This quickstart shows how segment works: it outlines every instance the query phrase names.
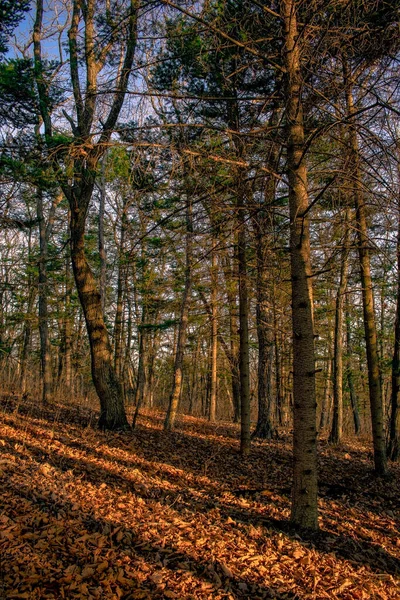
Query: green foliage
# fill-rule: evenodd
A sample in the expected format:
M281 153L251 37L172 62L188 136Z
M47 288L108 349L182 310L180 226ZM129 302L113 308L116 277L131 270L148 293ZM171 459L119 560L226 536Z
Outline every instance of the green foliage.
M10 59L0 64L0 124L11 123L17 127L24 127L38 123L38 105L35 91L33 85L33 61L30 59Z
M30 4L30 0L0 0L0 54L5 54L8 50L7 45L8 39L21 20L23 19L25 13L29 10Z

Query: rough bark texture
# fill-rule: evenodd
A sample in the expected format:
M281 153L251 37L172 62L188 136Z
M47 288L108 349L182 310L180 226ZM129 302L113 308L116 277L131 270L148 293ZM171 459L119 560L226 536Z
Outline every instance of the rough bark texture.
M316 413L315 368L312 283L311 274L308 205L307 171L304 155L305 150L301 90L300 58L296 14L296 6L294 0L282 0L284 23L285 46L284 51L286 74L285 78L287 103L286 108L287 134L287 156L289 188L291 273L292 295L293 361L294 428L293 451L294 464L291 519L297 527L313 530L318 529L317 488Z
M84 234L85 214L76 206L71 211L71 256L75 280L81 305L84 313L91 351L91 366L93 382L100 400L100 411L99 428L104 429L128 429L128 423L126 417L121 386L116 376L112 361L112 354L107 329L105 325L101 302L101 297L97 287L95 279L85 256Z
M256 263L257 267L256 282L256 293L257 297L256 310L256 316L258 347L258 411L257 424L251 436L266 439L275 438L276 432L272 424L272 407L273 403L272 392L272 383L273 377L272 366L274 355L274 330L272 324L273 314L268 292L269 288L270 267L268 259L268 219L263 216L260 210L254 218L254 224L256 232Z

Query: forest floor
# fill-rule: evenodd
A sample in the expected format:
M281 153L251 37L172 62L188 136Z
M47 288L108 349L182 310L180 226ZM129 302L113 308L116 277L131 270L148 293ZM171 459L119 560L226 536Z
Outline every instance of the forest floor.
M56 406L45 409L5 396L0 403L0 598L133 599L171 598L182 599L290 598L399 599L400 545L399 531L400 465L391 465L392 479L386 482L373 477L370 448L359 441L348 441L340 448L332 448L320 440L320 534L302 537L290 529L291 437L283 432L278 440L254 443L250 457L243 461L238 454L238 427L227 423L212 425L201 419L181 417L174 432L166 434L162 430L163 414L146 411L133 434L101 433L94 428L96 414L87 408Z

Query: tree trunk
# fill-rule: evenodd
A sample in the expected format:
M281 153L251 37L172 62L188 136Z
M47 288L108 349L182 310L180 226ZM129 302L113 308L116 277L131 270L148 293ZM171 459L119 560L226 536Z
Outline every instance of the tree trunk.
M229 257L226 253L222 258L222 265L224 274L228 307L229 314L230 354L230 358L229 362L231 375L232 398L234 412L233 417L233 423L239 423L241 410L240 403L240 388L239 365L239 352L237 314L238 310L236 296L237 292L235 280L231 263ZM237 244L235 244L235 251L237 248ZM236 253L234 259L236 259Z
M392 364L391 383L391 397L390 404L391 410L389 428L389 435L387 447L387 455L389 459L394 461L398 459L400 454L400 409L399 402L400 380L400 194L399 196L398 210L399 208L398 221L397 244L397 289L396 310L394 334L394 344Z
M106 288L107 266L107 261L104 234L104 223L105 209L106 191L105 168L106 154L102 157L101 164L101 172L99 184L100 191L99 206L98 235L98 247L100 262L100 266L99 289L103 314L105 313L106 299Z
M120 235L119 257L118 266L117 291L117 300L114 327L114 367L118 378L120 378L122 373L122 356L123 352L122 335L123 325L124 297L126 276L125 253L125 224L122 216Z
M270 266L268 259L267 235L268 224L266 218L262 216L261 211L257 211L253 221L256 231L256 293L257 297L256 312L256 319L258 343L258 415L256 427L252 434L252 438L272 439L276 434L272 424L272 408L273 404L272 391L272 365L274 353L274 331L272 325L272 308L269 302L268 293Z
M356 393L354 386L352 365L351 364L351 357L352 353L351 344L351 336L350 319L349 302L347 294L345 301L345 305L346 331L346 339L347 361L347 380L349 389L350 401L352 410L355 433L358 434L360 431L360 419L358 407L358 401Z
M283 10L285 47L284 52L286 72L286 113L288 140L287 147L287 159L289 186L291 276L292 292L293 364L294 426L293 452L294 464L291 519L297 527L318 530L317 481L316 416L315 365L312 284L311 273L309 229L307 171L304 154L305 148L301 92L302 82L300 70L300 53L296 14L296 5L294 0L282 0Z
M100 429L117 430L125 430L129 428L124 408L122 388L113 367L111 347L102 309L101 297L96 285L95 279L85 256L85 241L84 236L86 211L81 207L89 204L83 199L74 200L76 196L72 196L70 230L71 228L71 257L77 290L85 318L91 351L91 367L93 380L100 402L100 414L99 425ZM89 186L85 193L90 199L92 190Z
M363 311L368 370L369 393L373 439L375 472L379 475L384 475L387 470L384 424L383 404L375 317L374 306L373 287L371 274L366 209L362 187L360 165L360 157L356 127L353 116L355 111L352 92L351 81L348 65L343 61L344 78L346 86L346 99L349 118L349 138L352 170L351 177L353 184L354 203L356 212L356 227L358 239L358 248L360 268L360 276L362 288Z
M217 256L215 250L216 241L212 239L211 268L211 341L211 361L210 384L210 393L209 420L213 423L216 419L217 397L217 369L218 347L218 336L217 291L218 277Z
M51 360L48 321L48 309L47 298L48 294L47 269L48 247L48 235L43 208L43 192L38 188L36 192L37 208L37 216L39 224L39 244L40 248L39 265L38 293L39 297L39 324L40 346L41 377L42 389L42 401L45 405L49 401L51 394L52 383Z
M274 330L274 345L275 367L275 383L276 405L276 421L280 427L283 425L283 401L282 384L283 376L282 371L281 350L279 346L278 321L278 318L276 306L276 287L274 282L273 285L273 308Z
M182 386L182 373L188 321L190 300L192 284L192 257L193 235L192 201L190 195L187 199L186 216L186 251L185 282L183 296L181 306L180 318L177 338L173 377L173 383L167 412L164 424L164 430L169 431L174 428Z
M335 311L334 345L333 368L333 413L332 426L329 439L330 443L335 444L340 444L342 440L343 430L343 327L344 305L344 297L347 289L348 267L349 243L349 209L346 209L345 228L341 260L340 280L336 298Z
M243 198L239 193L238 206L238 221L239 225L238 242L238 266L239 288L239 359L241 422L241 440L240 451L243 456L249 454L251 441L250 430L250 379L249 356L249 339L248 322L249 316L248 293L246 243L246 232L245 209Z
M28 359L31 345L32 335L32 325L35 301L37 293L37 289L32 280L33 278L31 272L32 265L31 262L31 231L29 232L28 249L28 266L29 268L27 285L29 290L28 301L24 326L23 340L20 358L20 385L23 395L27 390L27 371Z
M332 365L331 345L332 337L331 332L329 329L328 338L328 346L327 367L324 375L325 381L324 393L323 396L319 424L319 431L323 430L328 424L330 419L331 397L331 387Z

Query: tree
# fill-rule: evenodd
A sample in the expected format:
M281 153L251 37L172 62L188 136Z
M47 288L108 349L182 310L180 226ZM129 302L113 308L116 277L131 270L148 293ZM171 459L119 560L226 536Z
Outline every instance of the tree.
M313 530L318 529L317 486L316 414L314 331L309 228L309 209L303 116L301 93L302 82L300 46L298 42L297 9L294 0L281 0L281 13L284 25L284 44L283 55L286 72L285 77L287 140L287 164L289 188L291 275L292 293L293 363L294 425L293 445L294 473L291 519L296 526Z
M128 425L124 409L122 389L113 365L111 348L101 303L101 298L96 282L85 253L85 228L87 213L98 174L98 165L107 148L121 111L133 63L137 38L137 24L139 4L136 0L106 8L104 22L99 21L97 14L99 7L94 0L89 0L84 6L77 0L73 2L71 21L68 33L69 45L70 75L73 91L73 108L77 119L63 112L71 127L72 137L68 138L68 146L61 144L54 127L48 108L48 86L44 76L41 41L43 17L43 0L37 0L36 17L34 31L34 59L35 77L38 91L40 111L44 126L47 149L60 185L70 205L71 256L76 286L84 313L91 351L93 381L100 400L101 410L99 426L105 429L126 429ZM99 80L107 59L118 44L124 55L114 87L111 104L96 141L93 141L93 127L97 125L96 121L99 101ZM80 61L84 62L86 73L86 87L81 90ZM84 43L83 48L78 39L79 26L83 21ZM100 51L95 44L95 36L106 39ZM120 19L120 27L116 27L116 19Z

